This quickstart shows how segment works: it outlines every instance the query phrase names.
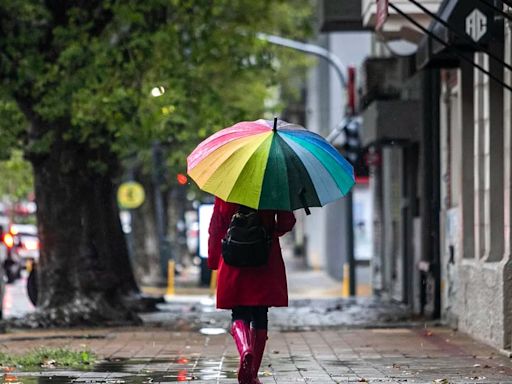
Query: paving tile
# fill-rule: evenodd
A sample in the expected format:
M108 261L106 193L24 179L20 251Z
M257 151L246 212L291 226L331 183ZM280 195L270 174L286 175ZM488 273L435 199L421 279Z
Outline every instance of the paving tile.
M512 362L493 349L475 341L465 335L443 328L436 328L426 336L422 329L347 329L292 332L271 332L260 372L262 383L354 383L366 381L370 383L431 383L437 379L446 379L451 383L512 383ZM5 353L20 353L39 346L64 346L77 349L87 347L97 354L99 358L127 358L122 363L123 371L99 372L60 372L62 380L74 375L75 382L104 382L118 378L122 375L141 375L154 383L171 383L193 377L192 383L236 383L238 356L230 334L206 336L196 332L174 332L161 328L118 328L72 331L29 331L12 334L0 335L0 345ZM56 371L50 372L41 371L36 373L19 373L19 379L22 383L30 376L56 375ZM101 338L91 339L81 339L73 338L81 332L90 332Z

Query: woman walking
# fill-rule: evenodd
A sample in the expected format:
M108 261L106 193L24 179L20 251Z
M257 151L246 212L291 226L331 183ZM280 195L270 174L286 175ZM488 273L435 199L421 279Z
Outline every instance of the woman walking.
M238 372L238 382L244 384L261 384L258 378L258 373L267 340L268 319L267 315L269 307L284 307L288 305L288 298L285 268L278 238L291 230L295 223L295 218L292 212L268 210L262 210L257 212L262 225L271 237L271 243L268 261L265 265L256 267L235 267L224 262L222 255L222 240L225 236L233 216L239 209L239 205L216 198L209 231L208 265L211 270L218 270L217 308L232 310L232 321L231 332L240 356L240 364Z

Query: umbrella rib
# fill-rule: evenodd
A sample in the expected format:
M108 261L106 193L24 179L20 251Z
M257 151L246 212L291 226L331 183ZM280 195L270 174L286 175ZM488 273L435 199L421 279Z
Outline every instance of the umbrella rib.
M353 174L353 167L344 157L340 155L337 149L320 136L312 132L308 131L306 133L300 132L305 136L300 137L292 132L294 131L290 131L283 134L291 136L294 139L307 141L314 144L328 154L335 161L349 174Z
M225 159L210 176L204 184L202 189L219 197L226 201L234 186L239 176L248 160L254 153L262 142L266 140L271 133L269 131L267 137L258 137L259 143L252 148L245 161L243 166L236 168L235 157L242 155L244 151L248 151L247 148L252 142L246 144L238 148ZM234 174L230 175L226 175L226 169L230 170ZM220 187L224 191L218 191ZM244 160L243 156L242 158L238 160Z
M329 174L336 183L341 192L344 197L355 183L352 173L349 173L346 168L338 161L336 157L323 146L319 145L309 140L291 135L288 135L290 140L307 149L318 161L321 165ZM307 147L313 147L314 149L309 148Z
M298 155L282 136L278 135L277 136L281 143L282 149L286 148L291 154L289 161L293 168L290 173L290 167L287 167L287 173L289 180L289 185L293 175L293 171L295 171L301 179L295 193L290 190L289 194L290 196L290 202L292 209L304 208L301 197L299 195L304 187L304 196L307 197L309 193L313 200L314 201L308 200L309 206L322 206L313 182L306 167ZM294 205L293 201L297 202ZM300 169L300 168L302 168L302 173Z
M286 136L285 140L295 152L307 170L310 176L321 204L324 205L335 200L342 197L343 193L335 179L324 164L316 157L313 150Z
M292 209L289 192L288 170L285 157L279 143L279 135L273 135L271 146L269 150L269 157L267 161L262 184L259 205L260 209ZM285 179L279 176L283 173L285 175Z
M237 202L257 209L260 198L262 189L262 185L268 160L268 155L273 136L270 135L260 143L246 162L241 171L238 175L234 183L228 196L228 199L233 202ZM253 199L252 198L254 194L252 188L257 188L259 187L257 197ZM264 166L261 167L261 176L257 171L258 164L260 164L264 161ZM252 172L249 171L249 167L253 167ZM246 190L241 190L244 185Z

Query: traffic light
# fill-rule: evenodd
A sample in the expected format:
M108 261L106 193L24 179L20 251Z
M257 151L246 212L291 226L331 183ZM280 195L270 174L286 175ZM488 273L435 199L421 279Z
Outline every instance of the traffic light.
M339 147L345 158L353 165L356 176L369 176L369 170L367 165L364 160L364 156L365 150L362 146L359 132L362 121L358 116L349 120L341 130L342 140L343 144Z
M361 148L361 144L359 136L359 132L360 122L356 119L351 119L342 129L343 140L344 144L340 147L346 159L350 161L354 166L357 161L359 157Z
M176 177L177 181L180 185L186 185L188 182L188 178L185 174L181 173L178 173Z

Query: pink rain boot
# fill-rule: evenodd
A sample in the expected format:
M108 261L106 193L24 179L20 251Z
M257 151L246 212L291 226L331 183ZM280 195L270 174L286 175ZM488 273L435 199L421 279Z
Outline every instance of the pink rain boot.
M252 366L252 384L262 384L258 377L258 373L261 363L266 344L267 338L267 330L261 329L257 329L251 328L251 343L254 353L254 360Z
M238 373L238 382L241 384L252 384L252 378L254 354L250 341L250 332L249 325L242 320L235 320L232 325L231 329L231 333L233 337L240 356L240 361Z

